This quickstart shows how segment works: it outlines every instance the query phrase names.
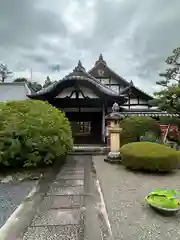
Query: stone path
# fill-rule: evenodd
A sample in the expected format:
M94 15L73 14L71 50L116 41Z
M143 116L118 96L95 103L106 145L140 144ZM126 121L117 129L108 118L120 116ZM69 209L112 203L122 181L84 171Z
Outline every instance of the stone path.
M55 181L52 182L49 189L39 207L36 215L33 219L30 225L18 240L36 240L34 239L43 240L54 240L58 239L65 240L71 239L72 240L91 239L100 240L103 231L103 227L98 218L98 212L96 208L99 198L95 186L95 178L93 178L92 165L92 156L69 156L67 162L57 175Z

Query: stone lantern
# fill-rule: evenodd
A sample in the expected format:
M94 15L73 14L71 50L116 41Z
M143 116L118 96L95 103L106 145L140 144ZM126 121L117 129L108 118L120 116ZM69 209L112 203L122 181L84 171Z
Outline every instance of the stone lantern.
M110 141L110 153L109 151L107 158L104 160L111 163L119 163L120 161L120 133L122 129L120 127L120 121L125 117L119 111L119 105L116 103L114 103L112 108L112 112L106 116L106 119L110 122L108 130Z

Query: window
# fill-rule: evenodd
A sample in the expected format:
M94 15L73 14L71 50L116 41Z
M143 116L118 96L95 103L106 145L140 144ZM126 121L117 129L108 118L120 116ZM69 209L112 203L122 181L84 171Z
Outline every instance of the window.
M78 122L80 131L80 133L90 133L91 131L91 122Z
M82 121L78 122L71 122L72 130L73 134L89 134L91 131L91 122L85 122Z

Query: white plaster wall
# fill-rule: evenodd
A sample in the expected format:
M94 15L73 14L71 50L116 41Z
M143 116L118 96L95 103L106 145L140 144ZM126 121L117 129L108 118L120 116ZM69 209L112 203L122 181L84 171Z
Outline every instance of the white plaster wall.
M148 109L148 106L144 105L138 105L134 106L130 106L130 109Z
M111 79L111 84L119 84L119 82L117 80Z
M124 86L120 86L120 91L124 90Z
M61 93L57 95L56 98L65 98L66 96L70 96L71 92L75 89L72 87L70 87L65 89L61 92L59 92Z
M138 104L138 99L136 98L130 98L130 104Z
M115 85L111 85L110 88L114 91L118 93L119 93L119 86Z
M92 90L83 86L82 88L81 86L81 90L84 94L84 96L87 96L91 98L99 98ZM81 97L81 96L80 95L80 97Z
M149 109L156 110L159 108L157 106L154 106Z
M126 108L124 109L129 109L129 107L127 106L122 105L121 107Z
M142 104L147 104L148 102L148 101L141 99L139 99L139 103Z
M27 94L29 94L30 93L28 89L26 88L25 84L21 83L1 83L0 86L0 101L13 101L24 100L28 99Z
M101 78L101 83L105 84L109 84L109 78Z

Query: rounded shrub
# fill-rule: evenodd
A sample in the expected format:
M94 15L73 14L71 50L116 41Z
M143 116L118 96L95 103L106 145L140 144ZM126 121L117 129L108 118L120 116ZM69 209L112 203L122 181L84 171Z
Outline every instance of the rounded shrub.
M122 128L121 137L121 146L128 143L135 142L139 141L141 136L144 136L146 132L150 132L153 133L158 139L161 135L161 132L160 127L156 120L150 117L142 116L131 116L133 117L128 117L122 120L120 124L121 128Z
M14 101L5 103L0 112L0 165L11 167L31 167L51 164L58 158L67 154L72 148L73 144L71 128L68 120L60 110L43 101L35 100L26 100L24 101Z
M134 170L144 170L158 172L156 171L163 172L170 172L177 168L179 160L178 151L161 144L148 142L133 142L135 143L131 143L124 145L121 149L122 161L125 166Z

